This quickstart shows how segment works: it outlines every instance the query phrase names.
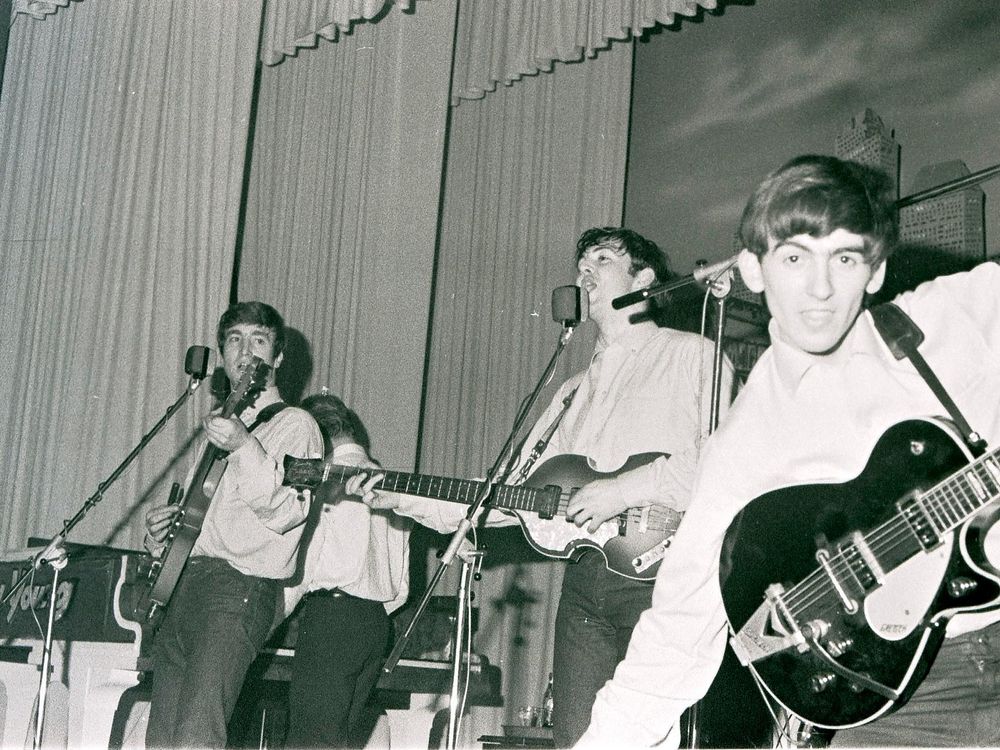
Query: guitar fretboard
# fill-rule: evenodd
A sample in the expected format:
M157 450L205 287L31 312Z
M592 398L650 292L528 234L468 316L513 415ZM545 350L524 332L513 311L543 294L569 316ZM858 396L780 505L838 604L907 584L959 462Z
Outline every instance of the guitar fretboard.
M461 479L383 470L377 469L384 477L377 486L383 490L465 504L472 504L486 484L481 481ZM551 503L552 495L549 489L524 486L498 485L494 490L490 505L499 508L529 512L539 512ZM332 480L342 482L359 473L373 473L373 469L327 463L327 472L322 481Z
M974 515L986 505L1000 496L1000 466L997 462L998 449L986 454L922 494L919 499L922 509L939 534L953 530Z

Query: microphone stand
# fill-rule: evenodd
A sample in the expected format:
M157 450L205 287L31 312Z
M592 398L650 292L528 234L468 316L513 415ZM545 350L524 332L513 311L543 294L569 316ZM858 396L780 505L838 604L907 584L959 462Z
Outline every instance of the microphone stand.
M612 307L619 309L694 283L706 283L716 303L716 327L713 348L713 362L710 404L709 432L714 432L718 425L720 413L723 353L723 337L726 319L726 301L732 287L733 267L736 261L734 257L722 262L696 269L692 274L661 285L632 292L612 300ZM681 728L682 739L681 746L688 748L698 747L699 735L699 701L687 708L685 725Z
M41 744L47 696L48 677L53 639L54 615L59 572L68 563L62 544L87 513L103 499L104 493L112 483L118 479L125 470L181 406L200 385L201 377L193 374L187 387L181 395L167 410L163 417L141 439L139 443L107 478L99 484L96 492L84 502L82 506L71 519L63 521L63 527L32 560L30 565L1 600L0 605L5 604L15 597L34 572L47 564L52 568L53 574L47 625L44 635L43 644L41 674L37 700L36 723L33 748L37 750Z
M68 561L65 555L60 555L49 562L53 571L46 628L44 636L39 686L37 696L35 729L33 737L33 750L39 750L42 744L51 660L54 620L60 569L64 568Z
M92 508L101 501L106 490L113 484L180 407L198 387L201 381L200 377L192 375L187 388L181 395L167 410L163 417L143 436L138 444L104 481L100 482L95 493L89 497L71 519L63 520L63 528L53 536L46 547L33 558L31 565L14 584L11 589L0 602L0 605L5 604L16 595L33 571L48 563L59 556L58 551L72 529L78 525Z
M465 554L457 593L458 605L453 633L452 666L449 705L449 717L445 747L454 748L458 746L459 719L461 715L460 704L462 661L471 650L471 582L474 578L478 580L480 568L484 554L483 550L476 550Z
M541 377L516 417L511 431L495 462L489 470L465 516L452 536L449 545L441 556L437 569L429 582L412 618L383 665L382 672L387 675L392 673L408 643L417 622L425 610L438 583L458 553L462 543L471 529L479 511L492 495L497 485L501 484L509 472L505 467L509 462L516 438L540 393L553 374L557 361L575 330L574 326L565 324L555 350ZM449 708L449 720L446 747L453 748L457 733L458 715L457 696L453 693ZM458 655L453 661L452 685L456 694L462 660ZM456 619L456 631L463 620L466 603L460 599ZM469 594L467 583L460 593L463 598ZM460 651L461 645L457 640L452 648L455 653Z

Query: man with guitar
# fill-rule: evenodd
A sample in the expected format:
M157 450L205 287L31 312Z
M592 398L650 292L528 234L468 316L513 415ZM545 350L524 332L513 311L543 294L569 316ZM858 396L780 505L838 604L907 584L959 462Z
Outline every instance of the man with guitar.
M564 382L523 443L530 451L548 431L552 434L533 468L542 473L542 464L570 453L585 456L592 469L610 476L592 480L573 495L564 509L566 518L593 533L604 523L626 511L660 505L682 512L687 506L691 481L701 443L709 429L713 345L701 336L656 325L650 309L615 310L611 303L617 297L670 279L666 256L655 244L629 229L607 227L587 230L578 240L576 251L577 281L589 298L589 316L597 328L597 345L589 368ZM585 730L595 693L612 675L639 614L650 605L651 582L611 572L602 553L583 546L584 551L566 566L555 628L553 715L555 743L561 748L573 744ZM383 479L377 473L362 487L356 477L347 485L376 507L393 509L439 531L455 530L466 509L407 495L370 490ZM645 464L619 472L631 456L646 453L661 454ZM727 406L732 373L727 362L722 388ZM522 479L525 455L511 475L516 482Z
M865 296L880 290L895 237L896 218L888 178L860 165L825 156L803 156L787 163L760 183L742 214L739 268L748 288L764 293L771 315L771 346L758 361L725 421L705 446L689 508L655 584L652 607L638 622L626 657L596 699L591 725L578 746L649 746L662 740L681 712L705 693L720 664L730 625L734 650L773 701L810 724L837 731L833 743L848 746L995 746L1000 744L1000 626L998 574L981 548L990 531L979 522L1000 496L1000 467L993 452L976 460L960 434L927 417L961 415L992 446L1000 437L1000 267L987 262L968 272L936 279L898 297L893 305L864 310ZM932 376L904 351L903 338L918 345ZM900 310L916 324L886 328L886 315Z
M181 560L184 569L170 598L153 643L153 689L146 739L147 747L225 747L226 727L248 669L265 640L280 603L282 580L293 574L298 546L309 507L296 490L282 486L282 460L286 454L311 458L323 456L323 440L314 419L305 410L283 406L275 382L275 371L282 363L285 329L281 316L273 307L257 301L233 304L220 318L217 335L226 375L235 392L247 389L252 368L263 375L255 396L208 414L202 422L208 440L181 504L156 507L146 514L147 546L166 567L180 540L194 536L189 558ZM192 515L202 516L200 527L189 528ZM192 511L207 504L207 510L197 515Z
M301 576L285 590L285 612L290 613L299 602L296 647L288 694L289 720L285 746L292 748L319 747L364 747L375 722L369 703L392 639L392 623L388 615L404 604L409 592L409 535L412 521L388 511L375 511L353 496L344 496L341 483L327 482L317 489L300 548ZM358 416L333 394L323 392L306 397L300 405L315 418L323 435L328 462L349 466L371 463L369 435Z

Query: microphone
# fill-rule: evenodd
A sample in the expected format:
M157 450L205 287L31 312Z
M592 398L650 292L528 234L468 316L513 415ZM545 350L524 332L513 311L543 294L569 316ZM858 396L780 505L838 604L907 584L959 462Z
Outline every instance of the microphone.
M186 352L184 369L186 374L190 375L195 380L200 380L206 377L208 370L208 366L211 350L203 346L190 346Z
M645 300L694 283L706 283L712 286L726 272L736 264L738 259L738 253L725 260L696 268L691 274L666 283L638 290L618 297L612 300L612 308L621 309Z
M589 296L578 286L572 284L553 288L552 297L552 316L553 320L560 323L566 328L572 328L587 320L589 313Z
M691 276L695 282L703 283L708 282L709 284L737 264L739 253L722 261L712 264L697 267L692 273Z

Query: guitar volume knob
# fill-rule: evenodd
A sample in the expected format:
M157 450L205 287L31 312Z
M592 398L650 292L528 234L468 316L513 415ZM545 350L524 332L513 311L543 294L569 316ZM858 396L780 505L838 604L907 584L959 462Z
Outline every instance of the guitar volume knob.
M826 645L827 651L834 657L841 657L848 651L851 649L854 643L853 639L847 636L831 639Z
M836 675L830 672L823 672L812 675L809 680L809 684L810 690L814 693L821 693L832 685L836 680Z

